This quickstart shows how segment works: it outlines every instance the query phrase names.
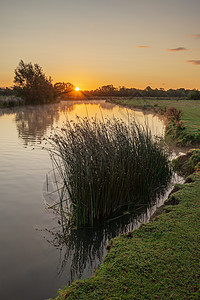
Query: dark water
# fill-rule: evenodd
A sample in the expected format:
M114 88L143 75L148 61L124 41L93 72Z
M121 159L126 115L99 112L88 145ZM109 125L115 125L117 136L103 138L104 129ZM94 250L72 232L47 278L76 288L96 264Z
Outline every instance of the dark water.
M76 115L81 116L97 117L106 116L110 117L115 116L126 121L128 117L133 116L141 124L148 124L154 134L162 136L164 132L164 125L158 118L151 115L145 115L141 112L133 111L100 101L95 101L86 103L74 102L63 102L55 105L31 106L0 110L0 299L39 300L55 296L58 289L77 278L88 278L101 261L106 252L105 247L109 239L121 233L136 228L143 222L147 221L155 207L148 211L148 215L142 215L136 220L129 216L111 222L100 228L75 231L66 229L62 222L45 204L45 193L46 175L51 169L51 163L48 153L42 148L45 147L43 138L50 133L52 127L61 126L66 119L75 119Z

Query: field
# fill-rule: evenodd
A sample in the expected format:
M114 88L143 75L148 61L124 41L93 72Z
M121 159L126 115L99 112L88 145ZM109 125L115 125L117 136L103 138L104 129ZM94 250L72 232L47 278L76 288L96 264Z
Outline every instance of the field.
M195 135L200 133L200 100L191 100L161 99L140 98L128 99L123 99L117 98L119 99L113 99L112 102L121 105L126 106L132 108L140 108L146 110L151 110L155 112L161 113L163 114L165 110L165 108L174 107L177 109L182 111L183 113L181 120L182 120L183 124L186 128L186 130L187 134L191 135Z

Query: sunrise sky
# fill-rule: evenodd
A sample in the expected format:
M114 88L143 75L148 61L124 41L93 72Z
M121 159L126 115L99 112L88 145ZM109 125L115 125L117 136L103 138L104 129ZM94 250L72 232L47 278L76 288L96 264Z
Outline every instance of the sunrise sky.
M153 88L195 88L200 89L200 0L33 0L0 0L0 36L1 40L0 55L0 87L13 85L14 70L22 58L26 62L38 63L47 75L52 77L54 83L59 81L70 82L82 89L94 89L107 84L112 84L117 87L121 86L143 88L149 85Z

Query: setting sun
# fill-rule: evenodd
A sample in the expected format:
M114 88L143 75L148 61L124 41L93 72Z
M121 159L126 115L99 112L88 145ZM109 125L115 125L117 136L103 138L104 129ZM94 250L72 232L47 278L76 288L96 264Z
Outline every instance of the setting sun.
M76 86L75 91L79 91L80 90L78 86L77 88Z

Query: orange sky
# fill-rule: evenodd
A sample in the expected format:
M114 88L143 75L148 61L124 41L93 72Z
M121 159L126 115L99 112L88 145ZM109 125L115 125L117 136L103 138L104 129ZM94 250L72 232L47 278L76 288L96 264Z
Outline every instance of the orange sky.
M38 63L47 75L52 77L54 83L60 81L70 82L82 89L94 89L107 84L112 84L117 87L121 86L143 88L149 85L153 88L195 88L200 89L200 0L140 0L60 0L56 1L50 0L37 0L33 1L19 0L8 0L1 4L0 17L1 45L0 54L0 87L13 85L14 70L22 58L26 62Z

